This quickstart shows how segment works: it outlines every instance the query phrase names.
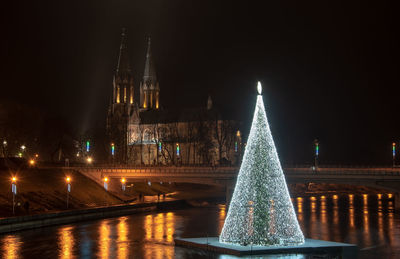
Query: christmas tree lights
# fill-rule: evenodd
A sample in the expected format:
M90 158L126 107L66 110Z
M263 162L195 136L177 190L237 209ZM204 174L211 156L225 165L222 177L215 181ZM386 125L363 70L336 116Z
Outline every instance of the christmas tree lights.
M233 195L222 231L219 238L220 242L241 245L260 245L264 246L283 245L295 245L304 243L304 236L299 226L283 173L276 149L268 123L261 93L261 85L259 81L257 89L259 93L252 124L243 159L239 172Z

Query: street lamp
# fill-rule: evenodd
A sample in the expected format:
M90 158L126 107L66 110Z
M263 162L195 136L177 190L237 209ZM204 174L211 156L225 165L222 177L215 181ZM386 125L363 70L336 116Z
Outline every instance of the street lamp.
M67 186L67 201L66 199L67 206L67 210L69 206L69 194L71 191L71 179L68 175L66 178Z
M88 157L87 159L87 163L90 164L94 161L93 160L92 157Z
M121 179L122 190L125 191L126 187L126 183L125 185L126 182L126 179L124 178Z
M109 181L108 177L104 177L103 181L104 179L104 189L107 190L108 190L108 179Z
M6 152L7 142L5 139L3 142L3 157L6 157Z
M393 163L393 167L395 167L395 163L396 149L396 144L394 141L392 144L392 155Z
M16 186L17 179L14 175L11 179L12 183L12 187L13 199L13 214L15 214L15 197L17 193L17 184Z
M111 154L114 158L115 152L115 144L113 143L111 143Z
M314 162L314 167L317 168L318 166L319 149L319 143L318 139L315 139L314 142L315 149Z

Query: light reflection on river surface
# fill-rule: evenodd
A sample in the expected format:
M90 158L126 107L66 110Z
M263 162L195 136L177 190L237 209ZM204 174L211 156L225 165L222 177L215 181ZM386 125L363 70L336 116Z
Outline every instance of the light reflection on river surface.
M170 258L217 258L222 259L237 258L233 256L221 255L179 247L174 247L173 242L174 237L185 237L216 236L221 232L227 209L225 205L213 206L133 215L115 218L92 221L25 231L0 236L1 257L9 259L20 258L115 258L123 259L128 258L149 258L153 259ZM360 247L359 258L400 258L400 216L394 212L394 202L389 195L332 195L322 194L309 197L296 197L292 199L296 210L301 228L307 238L320 239L340 242L355 243ZM306 255L288 255L280 257L301 258L306 258ZM276 258L276 256L265 256L260 258Z

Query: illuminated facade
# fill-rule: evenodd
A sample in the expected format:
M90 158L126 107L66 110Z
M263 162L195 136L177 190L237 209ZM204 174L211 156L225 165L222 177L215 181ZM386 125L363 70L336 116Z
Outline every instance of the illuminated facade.
M182 109L176 112L168 112L160 106L160 90L152 57L150 38L148 42L143 77L139 85L139 96L134 96L135 88L133 72L129 63L126 34L123 29L117 68L113 80L113 93L107 116L107 131L109 139L109 145L113 144L113 148L109 155L111 161L119 163L126 163L138 165L201 164L235 164L240 157L242 143L240 133L238 134L238 124L232 120L223 120L213 107L210 96L205 107L194 109Z

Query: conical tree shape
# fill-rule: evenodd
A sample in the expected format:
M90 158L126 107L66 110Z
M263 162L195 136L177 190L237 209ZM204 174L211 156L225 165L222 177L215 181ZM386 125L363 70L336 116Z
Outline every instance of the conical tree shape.
M261 92L261 84L258 82L258 91L257 102L253 120L247 144L234 191L225 222L221 234L219 238L221 243L229 243L241 245L294 245L304 243L304 236L299 226L295 212L291 201L286 183L278 156L267 119Z

